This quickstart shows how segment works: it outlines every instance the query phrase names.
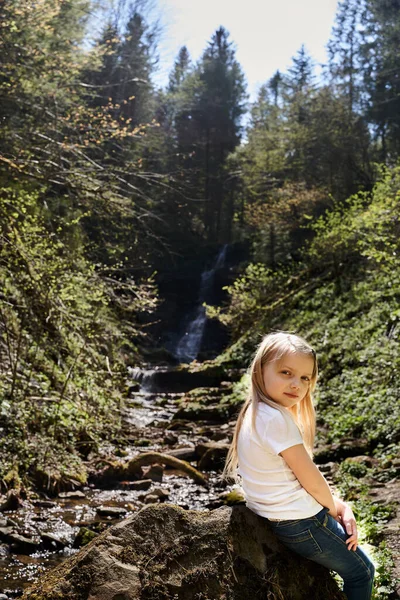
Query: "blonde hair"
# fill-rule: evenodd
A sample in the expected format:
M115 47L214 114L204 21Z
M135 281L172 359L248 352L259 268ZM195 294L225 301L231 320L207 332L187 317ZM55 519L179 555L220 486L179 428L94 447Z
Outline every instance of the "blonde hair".
M312 400L312 393L315 389L318 373L316 354L313 348L302 337L286 332L279 332L266 335L259 346L254 357L249 370L250 382L247 398L239 413L233 436L232 442L228 453L222 477L237 479L238 454L237 449L238 437L247 408L252 405L252 425L254 432L257 409L259 402L263 402L281 411L289 410L295 420L302 430L303 438L307 449L311 455L315 436L315 412ZM312 357L314 362L312 374L306 395L298 404L286 409L269 397L266 392L263 377L263 368L265 364L279 360L288 353L300 353Z

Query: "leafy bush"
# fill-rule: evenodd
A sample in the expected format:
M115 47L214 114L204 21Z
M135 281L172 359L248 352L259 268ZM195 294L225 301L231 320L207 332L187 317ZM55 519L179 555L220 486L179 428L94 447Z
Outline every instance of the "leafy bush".
M321 373L316 395L320 425L324 425L328 442L338 441L344 437L363 437L374 446L400 443L400 410L399 393L400 352L399 348L400 296L400 167L383 171L372 195L358 194L314 223L315 237L303 254L301 263L293 263L275 272L260 265L249 265L241 278L227 289L231 304L221 313L223 321L232 325L233 343L218 360L246 368L262 335L273 330L285 330L301 334L314 345L318 353Z
M128 347L133 354L136 348L128 340L127 331L133 337L135 330L133 319L126 327L115 317L115 287L109 277L107 285L84 256L84 246L71 248L69 232L75 228L78 221L64 219L63 227L54 228L54 221L46 221L46 211L40 207L41 195L39 190L18 190L4 187L0 197L0 275L2 292L0 299L0 424L4 434L1 438L0 480L17 465L22 475L36 469L40 446L49 447L40 460L43 470L52 455L57 455L56 444L76 454L90 442L95 449L97 437L116 430L119 424L117 408L121 400L124 378L124 352ZM155 297L147 282L142 288L132 282L118 297L138 311L154 307ZM72 462L64 456L64 463Z

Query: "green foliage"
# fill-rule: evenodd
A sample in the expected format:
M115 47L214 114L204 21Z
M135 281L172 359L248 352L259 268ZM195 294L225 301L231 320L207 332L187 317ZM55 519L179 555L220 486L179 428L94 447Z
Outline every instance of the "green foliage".
M0 468L0 479L12 469L15 461L19 466L21 476L44 469L57 454L57 445L78 453L91 439L94 449L99 436L117 429L119 422L117 410L122 396L124 365L124 346L128 347L126 333L134 334L134 319L125 334L123 323L117 323L118 302L111 303L113 289L104 282L96 272L95 266L84 257L84 247L71 253L68 231L76 227L76 220L63 220L63 227L53 228L46 224L46 211L41 208L41 192L3 188L0 194L0 277L2 294L0 300L0 351L1 361L0 422L5 434L1 439L2 461ZM131 305L135 313L153 309L154 297L150 290L131 284ZM72 464L69 459L58 463L57 469L61 477L63 464ZM129 307L129 295L126 289L122 298ZM47 449L39 460L38 445ZM78 466L72 470L77 473L82 469Z
M231 407L237 407L238 411L243 404L243 402L246 397L249 386L249 375L246 373L241 377L239 381L233 383L232 391L228 394L223 397L221 401L221 405L227 404Z
M227 288L230 298L229 307L218 317L232 327L234 343L220 359L246 366L261 334L273 330L287 330L300 333L312 342L318 350L321 372L321 382L317 389L318 414L321 424L326 424L327 440L332 442L348 437L363 437L373 447L380 443L398 443L400 439L400 423L398 374L400 370L399 333L399 231L400 168L382 172L381 180L376 186L372 196L361 194L350 198L346 204L331 211L315 223L315 238L303 253L302 261L273 272L262 264L250 264L241 278Z

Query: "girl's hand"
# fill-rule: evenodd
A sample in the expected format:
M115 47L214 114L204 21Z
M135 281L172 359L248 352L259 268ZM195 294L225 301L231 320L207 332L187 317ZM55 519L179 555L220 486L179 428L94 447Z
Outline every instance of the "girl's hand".
M354 515L352 510L350 506L341 500L335 498L335 504L337 511L338 516L336 520L342 525L346 532L349 536L346 541L349 550L356 551L358 544L358 535L356 523Z

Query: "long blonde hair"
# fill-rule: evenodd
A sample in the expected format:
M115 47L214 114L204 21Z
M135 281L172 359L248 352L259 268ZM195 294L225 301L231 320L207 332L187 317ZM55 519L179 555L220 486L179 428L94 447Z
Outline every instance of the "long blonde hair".
M238 479L236 474L238 462L237 444L239 434L247 408L252 404L252 426L255 431L256 412L259 402L263 402L281 411L289 410L295 420L301 428L306 448L311 455L315 436L315 412L312 400L312 393L315 388L318 375L318 368L316 354L313 348L302 337L286 332L279 332L266 335L259 346L249 369L250 383L246 401L240 411L235 428L232 442L227 457L223 474L224 478ZM263 377L263 368L265 364L280 359L288 353L300 353L312 357L314 362L312 374L306 395L298 404L286 409L270 398L266 392Z

